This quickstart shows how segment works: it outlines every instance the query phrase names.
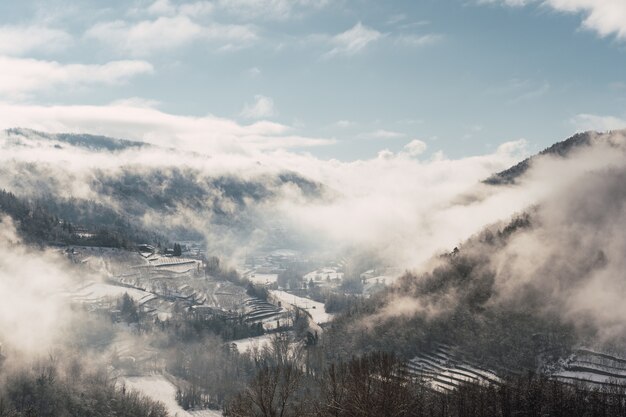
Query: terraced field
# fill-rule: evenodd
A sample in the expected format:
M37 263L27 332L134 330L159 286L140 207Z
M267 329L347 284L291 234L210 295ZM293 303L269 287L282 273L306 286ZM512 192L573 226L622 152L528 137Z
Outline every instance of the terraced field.
M498 383L501 379L493 372L482 368L468 359L466 355L456 348L448 345L440 344L434 349L428 352L421 353L406 364L406 373L412 377L419 378L435 390L440 391L448 391L456 389L462 384L470 383L473 384L481 384Z
M626 384L626 358L611 354L599 352L590 349L580 348L574 351L568 358L562 359L558 362L555 370L550 373L552 377L565 382L578 383L582 382L597 386L606 385Z
M257 322L276 318L281 315L285 310L259 298L251 297L244 301L246 313L246 318L244 319L248 322Z

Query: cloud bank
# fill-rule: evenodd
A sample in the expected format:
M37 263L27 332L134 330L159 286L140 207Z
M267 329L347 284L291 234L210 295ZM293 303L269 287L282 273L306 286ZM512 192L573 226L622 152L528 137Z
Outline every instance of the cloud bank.
M58 340L70 314L67 300L61 294L72 281L66 266L67 261L58 254L48 251L32 251L21 244L11 218L5 216L0 219L0 249L3 254L0 260L0 293L4 295L0 308L0 340L4 351L9 351L14 354L13 359L35 355L46 354Z
M53 61L47 61L32 59L0 56L0 97L23 98L36 92L49 91L59 87L67 87L75 89L85 86L102 85L111 85L123 83L138 75L153 73L153 67L150 63L143 61L130 60L120 61L114 61L99 65L69 64L63 64Z

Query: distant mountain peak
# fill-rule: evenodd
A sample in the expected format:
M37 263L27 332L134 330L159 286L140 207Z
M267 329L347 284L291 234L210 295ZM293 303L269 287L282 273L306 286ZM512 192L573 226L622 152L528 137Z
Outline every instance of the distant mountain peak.
M120 139L99 135L86 134L58 133L47 133L31 129L23 128L11 128L4 131L8 137L16 136L20 136L28 138L35 138L59 142L63 144L99 151L103 150L112 151L119 151L131 148L141 148L151 146L143 142Z
M536 154L503 171L494 174L482 182L489 185L500 185L515 184L518 178L525 174L530 167L533 160L542 155L551 155L565 158L573 151L580 148L590 146L599 141L609 139L616 133L621 133L626 136L626 130L603 133L592 131L577 133L565 140L556 143Z

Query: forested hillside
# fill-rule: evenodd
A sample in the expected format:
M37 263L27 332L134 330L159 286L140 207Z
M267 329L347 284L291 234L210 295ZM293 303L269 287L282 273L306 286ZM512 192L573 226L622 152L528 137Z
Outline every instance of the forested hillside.
M131 225L116 213L93 202L73 200L63 201L43 197L33 201L18 197L14 194L0 189L0 212L9 216L18 224L18 230L26 242L44 245L79 245L124 248L131 248L142 242L151 242L158 238L158 234L147 232Z

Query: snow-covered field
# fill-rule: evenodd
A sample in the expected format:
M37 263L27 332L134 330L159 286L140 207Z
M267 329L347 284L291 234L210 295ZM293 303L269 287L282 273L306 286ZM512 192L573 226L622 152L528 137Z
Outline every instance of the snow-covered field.
M266 334L261 336L244 339L233 341L236 345L237 349L241 354L251 349L256 347L260 350L265 346L269 345L273 334Z
M622 384L626 383L626 359L621 357L601 352L596 352L590 349L581 348L576 350L570 357L560 360L557 370L550 375L554 378L568 382L577 381L581 382L584 381L595 384Z
M117 298L122 296L126 293L136 301L140 303L154 297L151 293L137 289L98 282L91 282L70 295L73 300L86 302L97 301L106 298Z
M441 391L445 391L452 390L465 383L485 384L493 382L497 383L500 379L492 372L477 367L466 360L452 347L441 345L431 352L423 352L411 360L407 365L407 372L412 375L421 378L434 389Z
M211 410L185 411L177 402L175 398L176 392L176 387L164 377L159 375L151 375L153 376L129 377L125 377L120 379L119 383L124 384L129 389L135 390L144 394L154 400L162 402L165 406L171 417L219 417L223 415L220 412Z
M202 262L196 259L179 257L170 257L158 255L155 255L148 259L150 266L157 268L161 271L168 271L176 273L194 272L201 267Z
M270 293L279 301L282 303L284 308L286 303L303 309L310 313L312 318L315 323L320 324L327 323L333 319L333 314L325 313L324 304L307 298L295 296L284 291L276 290L271 290Z

